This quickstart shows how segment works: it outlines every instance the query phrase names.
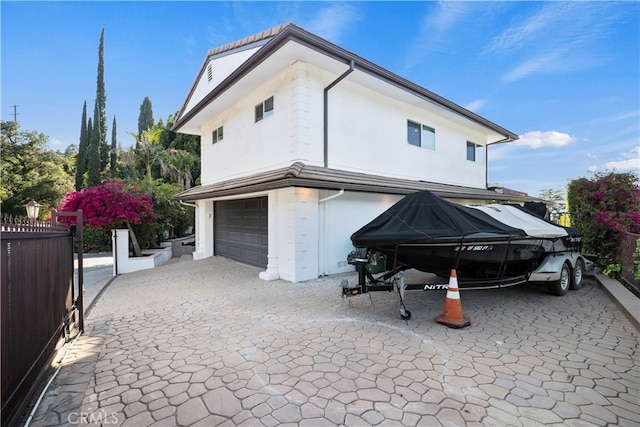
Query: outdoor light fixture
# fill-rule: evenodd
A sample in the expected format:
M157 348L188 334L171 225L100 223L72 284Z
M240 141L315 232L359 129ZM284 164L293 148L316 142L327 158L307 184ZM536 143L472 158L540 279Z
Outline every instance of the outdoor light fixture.
M30 220L34 220L38 218L39 212L41 205L34 200L31 200L30 202L25 205L26 211L27 211L27 215Z

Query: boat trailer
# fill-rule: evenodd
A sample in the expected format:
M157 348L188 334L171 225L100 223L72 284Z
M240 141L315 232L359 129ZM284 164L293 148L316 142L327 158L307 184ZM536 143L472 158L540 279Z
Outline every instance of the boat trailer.
M340 285L342 297L351 297L372 292L397 292L400 299L400 317L404 320L411 319L411 312L405 307L405 292L415 290L429 291L434 290L445 290L449 289L449 283L435 283L409 284L405 283L404 272L413 268L402 263L390 269L386 269L386 260L383 256L372 261L371 254L356 250L351 252L347 258L348 264L354 265L358 274L358 284L350 284L348 279L343 279ZM517 285L528 281L528 275L515 277L467 282L471 289L493 289ZM373 270L378 270L379 276L375 276Z

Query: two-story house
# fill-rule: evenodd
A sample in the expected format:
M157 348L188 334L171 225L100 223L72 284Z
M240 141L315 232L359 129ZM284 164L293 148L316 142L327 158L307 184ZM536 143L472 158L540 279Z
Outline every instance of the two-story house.
M517 140L516 134L430 91L293 24L286 24L209 51L178 114L173 131L201 136L202 184L175 195L176 199L196 205L196 259L219 255L264 268L259 277L269 280L280 278L295 282L352 270L345 258L352 249L350 235L408 193L426 189L455 202L480 204L504 200L518 200L516 196L487 190L487 146Z

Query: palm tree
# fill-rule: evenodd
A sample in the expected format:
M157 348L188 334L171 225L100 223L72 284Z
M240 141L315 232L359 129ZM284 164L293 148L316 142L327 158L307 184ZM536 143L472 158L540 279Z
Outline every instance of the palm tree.
M184 150L174 149L165 149L160 142L160 137L163 131L162 127L156 125L149 130L144 130L139 136L134 133L130 133L137 141L137 147L135 151L138 163L143 165L145 172L145 180L147 184L147 191L151 196L153 192L152 185L153 180L152 171L154 166L158 166L163 176L172 178L175 182L180 183L183 189L190 188L192 179L191 170L197 159L194 155Z
M190 189L193 180L192 171L194 166L197 162L197 157L185 150L174 149L170 149L171 153L171 157L167 165L167 171L169 176L174 180L181 185L182 190Z

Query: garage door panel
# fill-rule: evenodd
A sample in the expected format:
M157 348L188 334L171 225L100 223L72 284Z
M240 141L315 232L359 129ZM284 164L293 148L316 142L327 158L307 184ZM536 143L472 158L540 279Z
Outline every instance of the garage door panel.
M245 235L244 233L244 243L260 246L261 240L261 236L257 234L246 233Z
M242 243L244 239L244 234L241 232L228 232L228 235L227 240L230 242Z
M214 254L223 256L255 266L266 267L267 263L268 241L268 197L239 200L219 201L214 204L215 215L214 224Z

